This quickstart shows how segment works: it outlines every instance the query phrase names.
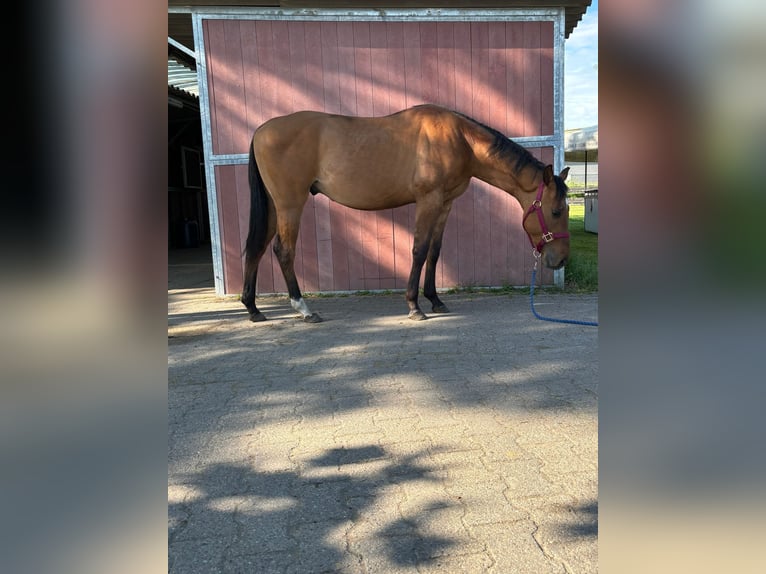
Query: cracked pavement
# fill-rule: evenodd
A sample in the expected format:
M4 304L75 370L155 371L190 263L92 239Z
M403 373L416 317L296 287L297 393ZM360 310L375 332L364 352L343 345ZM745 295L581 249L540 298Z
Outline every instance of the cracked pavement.
M169 571L174 574L215 573L484 573L588 573L597 571L597 388L597 328L538 321L529 310L528 291L515 294L460 293L443 295L452 312L420 322L408 321L403 294L309 298L309 305L326 320L316 326L298 321L286 297L261 297L257 303L270 320L260 324L249 323L244 307L236 300L216 298L211 288L169 290L168 426L168 507ZM549 316L594 320L597 314L597 295L536 294L539 311Z

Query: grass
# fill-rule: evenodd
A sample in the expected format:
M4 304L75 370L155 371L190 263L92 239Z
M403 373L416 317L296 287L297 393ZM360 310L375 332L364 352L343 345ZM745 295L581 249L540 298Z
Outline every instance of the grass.
M571 191L580 191L579 195L582 195L582 192L585 191L585 181L573 180L571 181L567 178L567 185ZM591 178L588 179L588 184L587 189L598 189L598 179ZM572 196L572 193L569 194Z
M457 287L448 289L444 292L447 294L465 294L480 293L513 295L519 293L523 288L508 285L500 287L484 287L469 285Z
M598 234L586 232L584 226L584 205L570 205L569 223L570 241L570 258L565 270L565 291L584 293L598 291Z

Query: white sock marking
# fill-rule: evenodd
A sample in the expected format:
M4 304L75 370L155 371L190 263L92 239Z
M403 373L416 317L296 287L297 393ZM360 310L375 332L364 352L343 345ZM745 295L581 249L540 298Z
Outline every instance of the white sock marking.
M299 312L305 317L311 316L312 314L305 302L303 298L298 300L290 299L291 305L293 309Z

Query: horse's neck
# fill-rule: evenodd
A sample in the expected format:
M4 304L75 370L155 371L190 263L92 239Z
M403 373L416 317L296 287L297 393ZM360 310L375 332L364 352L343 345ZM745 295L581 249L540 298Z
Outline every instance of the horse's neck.
M473 147L475 161L473 176L505 191L516 198L523 205L527 204L527 197L536 186L536 171L530 166L523 167L517 174L513 160L488 153L492 142L475 140Z
M516 158L512 152L498 153L492 152L495 135L473 121L469 118L463 117L462 128L464 139L472 151L473 158L472 165L472 176L477 178L505 191L516 199L525 211L531 204L541 177L541 172L533 165L524 165L520 170L516 170Z

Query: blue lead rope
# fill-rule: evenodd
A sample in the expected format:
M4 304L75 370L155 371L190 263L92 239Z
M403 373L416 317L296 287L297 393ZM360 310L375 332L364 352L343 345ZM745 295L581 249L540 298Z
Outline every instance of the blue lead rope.
M536 271L537 265L535 264L532 271L532 276L530 288L530 304L532 312L537 319L558 323L572 324L590 326L598 326L598 322L580 321L545 317L537 313L534 303L534 290L536 282Z

